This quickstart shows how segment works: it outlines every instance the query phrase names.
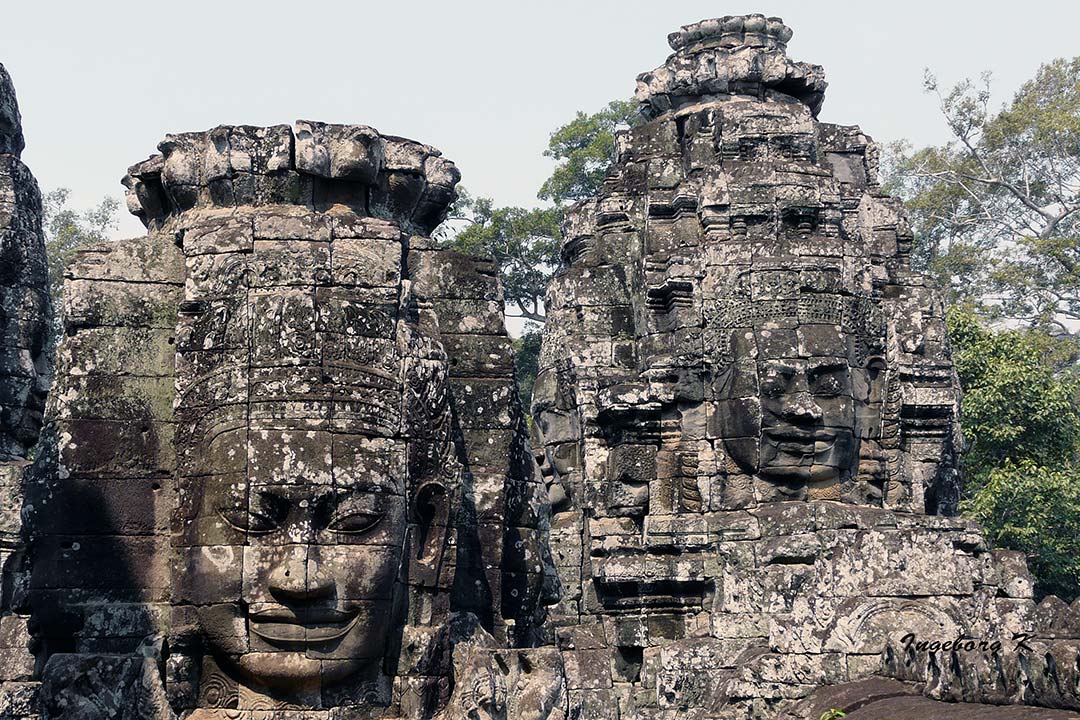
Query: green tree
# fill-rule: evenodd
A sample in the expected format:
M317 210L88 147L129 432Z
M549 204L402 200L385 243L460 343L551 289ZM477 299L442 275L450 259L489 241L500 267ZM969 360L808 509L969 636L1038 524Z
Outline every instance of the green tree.
M492 257L498 266L506 304L519 316L538 323L544 322L543 299L547 282L558 262L560 213L558 208L527 209L518 207L495 207L490 198L476 198L463 208L469 213L468 225L444 243L448 246L466 253Z
M118 200L112 197L106 197L96 206L84 211L78 211L69 207L70 189L60 188L45 194L42 199L43 209L43 223L46 239L46 247L49 265L51 288L55 297L59 297L64 270L74 251L87 246L109 240L109 232L117 227Z
M953 140L942 146L913 150L902 145L894 146L886 174L889 188L899 192L909 206L917 235L916 259L938 276L954 298L983 305L985 311L1062 332L1068 319L1080 319L1080 58L1054 60L1042 66L1001 110L992 111L989 75L984 75L979 83L967 80L946 91L930 73L925 80L926 91L936 94Z
M112 197L106 197L96 206L84 211L77 211L68 206L70 189L60 188L45 194L42 199L43 209L43 226L45 234L51 293L56 310L55 314L56 332L60 332L62 325L63 273L75 250L109 240L109 231L116 229L119 201Z
M969 306L956 306L947 315L955 365L964 393L962 407L962 427L969 447L964 459L965 476L970 491L981 488L992 472L1010 463L1017 464L1027 462L1068 465L1074 461L1080 448L1080 407L1077 402L1080 379L1074 364L1078 354L1078 344L1070 337L1056 337L1037 329L994 330L985 327Z
M1080 468L1071 463L1044 464L1034 461L1026 460L1016 464L1009 461L990 472L984 485L974 494L967 507L969 514L979 520L995 545L1022 551L1026 554L1040 594L1055 594L1069 602L1080 596Z
M542 340L542 329L537 325L529 323L522 334L512 342L515 355L515 371L518 384L519 394L523 407L528 410L535 380L537 374Z
M1080 594L1080 489L1080 377L1076 365L1078 345L1071 336L1054 336L1037 327L997 330L986 327L970 306L958 306L948 311L948 321L955 363L963 390L962 425L969 449L962 460L966 485L963 510L980 521L995 544L1027 553L1039 592L1057 594L1070 600Z
M637 123L636 105L631 101L613 101L598 112L589 115L579 111L573 120L557 129L551 134L545 156L553 158L558 164L538 192L538 198L550 201L551 205L535 209L498 205L489 197L473 197L462 188L445 224L436 230L435 237L445 245L465 252L487 254L498 262L507 302L516 309L520 316L535 322L543 323L542 300L547 281L558 265L559 229L565 204L592 196L598 192L609 167L615 158L615 132L620 127Z
M615 156L615 133L620 126L631 127L641 123L641 119L634 101L614 100L598 112L588 115L579 111L573 120L555 130L550 137L548 147L543 154L559 162L551 176L540 187L537 197L559 204L585 199L597 193Z
M546 319L542 301L548 281L558 265L561 240L559 231L565 205L597 194L615 155L615 133L620 126L630 126L640 122L634 101L613 101L591 116L579 111L575 118L552 133L544 154L558 163L538 192L538 198L551 204L535 209L498 205L490 197L473 197L462 188L446 222L436 230L434 237L445 246L469 253L491 256L498 265L507 305L513 315L541 325ZM540 334L538 326L532 326L518 341L518 378L523 400L527 408L530 398Z
M1002 108L992 108L989 75L945 89L928 72L924 89L936 95L952 140L944 145L915 149L902 143L891 146L884 169L885 187L903 197L916 235L914 263L936 277L955 306L948 317L956 364L964 394L962 425L969 447L964 457L965 511L982 521L993 542L1028 553L1039 591L1076 597L1080 556L1073 541L1080 516L1080 496L1075 489L1080 475L1080 389L1077 341L1071 332L1080 316L1080 58L1049 61Z

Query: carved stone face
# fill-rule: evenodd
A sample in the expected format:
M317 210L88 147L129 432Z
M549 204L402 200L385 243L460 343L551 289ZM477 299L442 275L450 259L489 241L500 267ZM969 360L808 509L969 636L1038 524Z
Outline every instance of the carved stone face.
M858 282L843 281L844 268L793 262L790 268L740 272L731 295L718 298L705 313L716 349L708 349L712 368L705 396L710 406L711 429L727 459L727 473L753 479L757 501L796 499L866 501L880 500L880 489L870 498L863 480L881 481L879 469L864 461L879 450L884 402L884 328L876 301L858 291Z
M44 348L48 331L47 311L39 290L24 287L6 288L0 281L0 337L6 341L0 345L0 405L2 412L0 419L0 456L23 456L35 441L41 428L49 382L48 355Z
M233 683L288 692L323 687L347 677L377 678L395 645L411 595L436 586L447 533L453 476L443 350L401 317L399 275L400 245L373 238L255 241L252 252L198 254L188 258L189 272L177 340L180 491L179 542L183 563L177 604L191 607L203 646ZM319 216L303 216L305 222L318 223Z
M537 376L533 390L533 401L535 409L535 422L531 430L532 447L548 491L548 499L554 512L569 508L570 498L562 481L580 466L580 433L576 414L566 407L567 403L558 396L555 371L546 370Z
M857 428L856 403L867 403L865 388L878 384L879 370L853 366L846 357L819 357L764 358L752 363L736 363L726 371L730 376L751 375L724 379L735 386L757 387L756 396L718 399L716 409L725 449L740 469L794 491L807 486L825 487L846 477L857 468ZM861 396L857 401L854 394L861 390Z
M217 437L210 452L246 456L249 479L233 475L212 476L193 483L201 493L190 527L192 545L187 550L189 593L200 602L197 611L201 631L215 657L248 679L273 688L335 681L382 659L393 622L395 592L406 533L405 446L401 440L352 434L273 429L242 429Z

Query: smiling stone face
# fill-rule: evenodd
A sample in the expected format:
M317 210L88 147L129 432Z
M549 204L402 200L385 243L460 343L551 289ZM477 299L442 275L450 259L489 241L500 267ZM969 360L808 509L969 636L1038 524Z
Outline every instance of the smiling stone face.
M885 327L878 303L854 287L838 288L844 268L826 263L800 266L794 257L789 268L741 271L731 293L711 299L706 316L706 331L716 343L706 354L712 368L709 376L713 425L736 471L754 479L757 495L764 499L841 499L842 494L880 503L884 474L879 462L885 395ZM857 257L847 261L858 268Z
M276 429L236 430L215 439L216 451L249 449L249 464L267 464L277 458L274 477L218 475L189 482L196 513L186 523L187 598L196 603L199 625L218 662L254 682L276 688L329 682L356 673L386 655L407 526L405 443L399 440L361 435ZM325 466L328 458L339 458L331 470Z
M445 357L439 344L420 335L400 280L401 247L382 226L339 229L340 239L321 229L328 216L288 209L282 217L260 209L263 236L209 254L193 241L177 332L179 507L175 537L181 556L180 581L173 600L187 609L215 666L205 669L202 685L238 683L277 692L301 693L306 699L353 675L377 684L403 630L409 599L416 586L437 587L449 531L449 503L456 482L450 428ZM202 223L220 234L220 220L214 215Z
M111 653L46 673L60 690L46 699L54 707L146 707L127 687L115 655L135 652L142 667L145 637L160 638L165 694L177 717L430 717L451 702L450 688L462 688L462 703L487 702L468 671L500 679L515 662L497 663L488 650L545 642L544 614L555 585L547 541L549 513L526 439L495 264L441 248L429 238L453 201L458 172L434 147L360 127L301 121L294 126L227 126L170 136L124 179L129 209L148 225L148 237L81 250L70 265L58 391L27 508L34 560L29 584L40 635L38 665L59 654ZM449 642L474 642L488 659L459 667ZM12 275L0 261L0 301Z
M797 352L788 357L762 358L750 363L736 363L721 373L720 386L734 396L716 400L714 407L726 451L742 471L772 483L785 495L815 499L839 499L839 483L848 479L859 469L860 438L879 437L883 372L878 361L868 368L856 365L847 356L800 356ZM757 387L756 395L742 395Z

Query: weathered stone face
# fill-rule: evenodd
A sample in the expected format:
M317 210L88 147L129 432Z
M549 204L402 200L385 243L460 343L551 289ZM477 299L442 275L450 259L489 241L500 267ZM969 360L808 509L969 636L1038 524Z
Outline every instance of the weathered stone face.
M998 638L1021 626L1038 636L1030 590L1017 590L1017 568L1002 568L975 526L946 516L956 511L959 389L947 348L941 299L908 264L912 238L898 202L878 187L876 150L860 129L817 122L825 86L823 69L789 60L784 52L791 32L779 19L749 14L702 21L669 36L674 53L661 68L639 77L637 96L648 122L617 135L617 158L597 196L568 210L561 265L549 288L544 343L534 393L535 445L548 481L554 557L565 592L553 617L573 705L583 716L599 718L771 718L820 685L842 684L881 671L881 656L905 635ZM967 698L1017 696L974 666L958 670ZM905 678L923 680L951 661L893 655ZM1024 661L1040 667L1041 644Z
M705 333L715 337L718 345L706 397L713 396L708 413L716 419L714 430L723 440L723 448L737 471L754 478L759 499L842 499L880 505L886 476L880 445L887 360L884 353L885 331L878 305L865 296L842 294L837 286L843 270L838 264L830 267L819 262L814 265L763 268L741 272L735 280L736 298L715 300L716 314L706 313Z
M546 334L533 405L554 509L557 556L567 593L561 606L575 623L600 618L609 644L631 660L669 641L728 637L724 614L743 615L744 648L758 645L769 611L793 612L794 586L836 569L816 568L808 574L768 567L773 550L751 549L769 535L750 528L771 504L828 500L902 510L948 509L955 496L956 384L943 341L942 303L905 266L910 239L896 202L877 191L872 146L856 129L833 128L815 121L824 85L822 69L788 61L783 51L789 31L777 21L750 16L689 26L672 38L676 52L662 68L639 79L639 97L651 121L618 137L618 158L598 197L569 211L562 267L550 286Z
M185 575L178 601L195 605L200 630L220 665L253 682L273 688L336 682L383 660L405 596L404 547L441 558L448 538L446 519L456 464L448 434L450 412L440 351L398 315L409 307L399 308L401 246L385 239L254 240L252 252L192 256L178 334L177 360L181 418L191 417L180 436L180 542L185 548ZM441 516L437 526L415 514L418 504ZM298 225L318 223L319 215L291 215Z
M0 460L23 458L36 441L41 424L50 377L49 327L52 315L48 289L48 275L41 219L41 197L36 181L19 157L24 145L18 107L13 86L6 70L0 64Z
M41 430L46 397L50 387L52 372L52 314L40 192L35 178L19 158L24 146L19 110L10 76L0 63L0 566L6 591L0 601L0 706L8 714L32 714L35 705L34 660L28 648L30 640L24 583L25 531L23 524L23 491L29 458Z
M872 193L866 169L860 185L830 169L849 161L850 149L831 147L835 133L816 124L808 107L776 93L757 99L736 94L689 106L632 131L621 142L621 158L598 201L580 206L568 224L567 267L551 286L551 308L555 313L536 407L554 468L572 440L584 449L587 489L591 443L597 443L593 467L605 466L603 500L610 509L623 507L625 484L640 508L648 482L655 512L737 508L778 500L827 499L913 509L940 502L952 503L955 393L915 392L953 382L942 344L941 305L912 277L886 267L883 252L904 258L905 229L894 205ZM895 445L904 417L926 414L926 447L916 451ZM885 320L914 297L921 305L918 328ZM936 451L937 480L915 479ZM620 455L636 452L629 475ZM918 376L916 384L900 387L901 375ZM891 251L879 245L892 232ZM555 423L556 414L575 416Z
M570 210L563 265L552 284L529 448L494 263L441 249L427 237L453 198L457 170L432 148L361 127L300 121L293 128L236 126L170 136L125 178L130 209L149 227L147 237L82 250L69 265L58 378L33 466L2 459L5 553L22 531L32 540L24 568L4 556L5 604L0 619L0 709L18 717L284 720L405 719L815 720L828 708L918 714L942 709L908 693L955 701L1079 708L1080 603L1036 602L1022 554L991 549L973 521L942 516L954 509L957 388L945 341L941 301L907 265L911 238L896 203L876 187L874 146L858 130L816 122L825 85L822 69L785 58L790 31L778 19L751 15L702 21L670 36L675 55L638 83L646 124L618 137L619 157L598 198ZM882 672L904 683L852 683ZM33 658L22 616L33 610ZM11 115L0 92L0 126Z
M404 491L404 451L380 438L350 437L342 445L354 445L358 474L345 467L335 480L311 484L305 471L289 484L244 483L233 476L212 476L192 483L192 495L203 499L194 521L197 545L188 547L186 567L191 576L184 599L200 602L197 611L201 630L215 656L251 680L267 686L293 686L341 679L384 657L395 619L393 611L407 518ZM297 448L285 450L301 467L322 464L331 451L328 434L321 443L317 432L302 432L284 440L287 430L253 431L296 444ZM246 627L247 637L233 637L230 630ZM248 447L246 429L240 446ZM388 465L400 459L397 469Z
M450 440L450 411L443 350L418 331L415 302L402 280L401 261L406 249L389 222L362 221L342 203L326 212L271 207L244 219L199 210L200 192L188 189L186 169L201 164L197 152L216 153L196 135L165 142L162 179L167 198L196 204L187 212L185 253L188 270L178 322L176 347L180 531L184 570L174 602L194 608L198 628L218 667L204 670L203 686L224 682L216 672L275 691L319 691L360 672L372 682L399 641L411 582L434 562L436 574L447 549L451 500L459 496L460 472ZM376 167L359 180L376 181L381 137L368 130L359 148ZM357 139L343 130L348 139L330 145L333 153L355 160ZM302 148L314 142L307 123L296 137ZM224 221L232 244L217 242ZM413 567L403 561L412 552Z
M110 675L142 667L114 663L100 653L140 654L158 646L165 690L173 710L195 717L293 710L326 719L347 711L422 718L447 705L455 674L455 644L483 646L484 671L493 683L518 661L496 648L536 642L553 585L546 537L548 516L525 436L496 274L491 263L439 249L425 236L445 215L458 175L435 149L366 128L301 122L294 127L229 127L170 136L125 178L129 207L150 228L146 238L83 250L69 268L70 311L61 351L60 400L53 410L29 505L36 557L30 581L46 678L64 697L49 699L50 707L71 707L109 695ZM69 673L85 666L99 667L92 687L79 689Z

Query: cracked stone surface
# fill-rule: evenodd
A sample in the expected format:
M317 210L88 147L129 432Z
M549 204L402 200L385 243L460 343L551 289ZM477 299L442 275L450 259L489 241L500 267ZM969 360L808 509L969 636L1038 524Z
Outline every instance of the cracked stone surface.
M832 708L856 718L1080 718L1080 603L1035 599L1024 556L990 547L977 524L958 517L959 394L938 292L910 268L911 232L898 201L880 190L875 145L859 128L818 122L826 85L821 67L787 59L791 30L778 18L744 14L689 24L668 37L674 52L659 69L639 76L637 96L647 123L618 135L616 160L599 194L568 211L561 265L548 290L547 322L530 426L520 407L496 266L441 248L429 237L455 197L458 169L434 148L359 125L228 126L168 136L124 177L128 207L148 227L146 236L83 249L67 269L63 337L40 440L41 399L48 386L48 301L37 189L17 158L23 142L10 83L0 83L0 148L9 187L0 282L0 389L6 392L0 450L5 548L0 640L0 719L350 720L356 718L467 720L816 720Z
M48 293L48 273L42 225L41 197L36 180L20 159L24 144L20 116L13 86L7 71L0 64L0 461L25 459L40 430L49 380L48 329L51 318L51 306Z
M109 717L263 718L266 710L304 718L375 716L417 718L500 703L529 684L518 669L550 666L539 692L561 708L559 654L522 657L517 649L542 640L544 611L558 591L548 554L546 492L533 461L518 397L496 270L491 262L437 248L427 235L445 216L460 174L436 149L363 126L299 121L293 126L231 126L167 136L152 157L132 167L124 179L129 209L148 226L147 236L80 250L67 272L68 307L53 399L26 501L34 561L28 580L46 718L77 717L89 706ZM451 689L484 682L499 690L451 701Z
M617 158L598 195L569 209L561 264L545 299L548 318L533 399L534 445L553 504L552 548L564 592L551 618L564 659L571 706L589 718L772 718L824 686L840 686L882 673L916 684L931 698L974 703L1025 703L1077 709L1077 608L1049 600L1036 608L1027 567L1019 554L991 550L977 525L954 516L958 500L959 388L947 347L941 297L909 264L913 236L899 202L879 188L877 148L859 128L817 121L826 85L822 67L789 60L785 48L793 33L778 19L746 14L688 24L668 37L674 52L661 67L638 77L637 98L648 123L617 134ZM940 645L959 636L1003 641L997 659ZM1034 638L1018 650L1011 638L1020 631ZM1039 618L1056 612L1056 625Z
M24 589L20 581L25 559L22 516L23 478L40 431L51 378L51 337L52 308L42 220L41 196L36 180L20 157L25 145L15 90L7 70L0 63L0 572L5 590L0 611L0 713L33 713L37 702L37 685L33 682L34 658L30 653Z

